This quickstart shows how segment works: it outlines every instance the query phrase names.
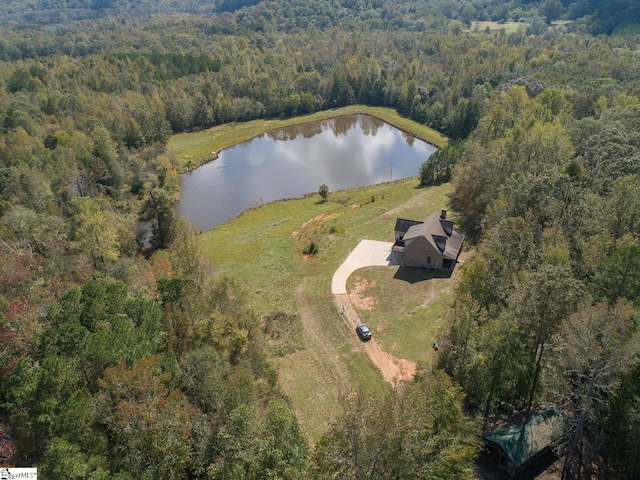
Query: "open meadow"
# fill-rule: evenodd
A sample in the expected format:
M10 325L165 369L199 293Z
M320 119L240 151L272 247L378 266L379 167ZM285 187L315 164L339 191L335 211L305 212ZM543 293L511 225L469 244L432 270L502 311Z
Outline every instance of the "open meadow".
M392 242L396 216L421 219L447 204L448 184L426 189L417 189L417 178L410 178L395 182L331 193L327 202L321 202L317 193L300 199L278 201L247 211L236 219L201 235L206 252L213 262L216 275L233 278L243 289L252 307L260 318L280 312L294 317L299 324L289 334L303 336L302 348L274 359L280 373L280 384L291 398L303 430L312 442L318 439L327 423L338 411L340 394L359 389L380 394L386 387L379 373L364 353L362 344L343 320L333 301L330 287L333 273L362 238ZM399 267L387 267L374 277L383 310L363 311L366 315L382 312L386 319L373 322L376 339L395 356L428 363L431 358L432 335L440 325L440 315L443 306L442 293L446 299L452 282L447 278L436 278L412 284L393 278ZM315 256L303 255L303 249L313 241L320 249ZM398 312L398 317L389 317L386 312ZM416 326L424 333L416 337ZM361 274L357 270L349 280ZM425 305L427 296L432 300Z

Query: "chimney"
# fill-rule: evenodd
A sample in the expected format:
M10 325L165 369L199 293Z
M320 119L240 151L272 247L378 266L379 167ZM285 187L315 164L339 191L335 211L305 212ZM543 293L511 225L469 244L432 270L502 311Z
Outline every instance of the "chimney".
M442 219L446 219L447 211L446 209L442 209L441 212L440 218Z

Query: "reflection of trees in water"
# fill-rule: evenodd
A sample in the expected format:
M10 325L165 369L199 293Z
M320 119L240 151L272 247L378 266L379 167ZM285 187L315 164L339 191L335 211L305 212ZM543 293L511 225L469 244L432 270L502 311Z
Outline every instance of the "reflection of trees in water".
M402 131L402 135L406 142L409 146L413 146L414 143L416 139L413 135L409 134L408 132Z
M290 127L287 128L281 129L268 132L266 134L267 137L275 141L279 140L281 141L294 140L299 132L292 132Z
M360 116L360 121L361 129L366 135L375 136L380 128L384 125L384 122L378 118L366 115Z
M295 140L298 135L302 135L304 138L309 139L323 132L322 126L321 122L311 122L285 127L281 129L272 131L267 133L267 136L273 140L279 140L284 141L291 140Z
M349 115L347 116L337 117L332 120L332 124L331 129L336 137L346 135L346 133L356 125L358 117L354 115Z
M294 125L271 131L266 133L267 137L273 140L279 140L284 141L291 140L295 140L298 135L302 135L304 138L309 139L324 132L327 129L331 130L336 137L346 135L348 131L352 129L360 122L362 132L368 135L375 136L380 128L384 126L384 122L377 118L366 115L346 115L325 120Z
M301 125L304 138L309 139L316 135L323 133L322 125L318 122L312 122Z
M292 125L268 132L265 134L269 139L282 141L295 140L300 134L306 139L310 139L328 130L332 131L335 137L346 136L349 130L353 129L359 124L361 130L365 135L375 137L380 129L386 125L384 121L372 116L366 115L347 115L324 120ZM412 147L416 139L412 134L402 131L402 135L408 145Z

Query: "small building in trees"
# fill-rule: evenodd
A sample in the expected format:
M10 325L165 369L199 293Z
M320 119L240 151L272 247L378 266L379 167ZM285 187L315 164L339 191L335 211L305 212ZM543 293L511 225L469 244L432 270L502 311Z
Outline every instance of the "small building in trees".
M516 475L542 456L550 452L558 440L562 437L566 423L566 417L556 408L549 408L534 415L527 421L519 417L511 420L483 436L489 450L495 455L499 468L505 471L512 477Z
M435 212L423 221L410 220L401 218L396 219L395 232L395 242L392 248L392 252L396 257L397 263L401 266L435 269L449 271L453 270L461 252L465 236L464 232L455 229L452 221L447 218L447 211L443 209L439 212Z

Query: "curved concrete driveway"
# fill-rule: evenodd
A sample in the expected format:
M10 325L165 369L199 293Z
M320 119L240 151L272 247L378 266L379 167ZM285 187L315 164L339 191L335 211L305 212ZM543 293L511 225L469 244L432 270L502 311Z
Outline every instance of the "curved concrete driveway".
M398 265L391 251L392 242L385 242L369 240L361 240L361 241L336 271L333 276L331 286L333 295L343 294L347 294L346 282L351 273L355 270L369 266L381 266Z

